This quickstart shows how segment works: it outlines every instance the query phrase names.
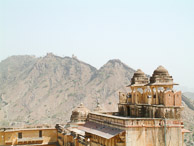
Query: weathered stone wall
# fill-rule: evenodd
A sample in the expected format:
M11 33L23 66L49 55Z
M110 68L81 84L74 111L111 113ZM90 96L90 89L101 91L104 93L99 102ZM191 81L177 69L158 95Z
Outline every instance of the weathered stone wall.
M167 106L181 106L182 101L182 97L180 96L182 96L181 91L179 91L174 93L173 91L166 91L164 94L164 105Z
M174 104L174 93L172 91L168 91L164 93L164 105L167 106L173 106Z
M147 91L143 93L142 93L138 91L134 91L133 93L125 93L119 92L119 103L122 104L134 104L132 100L134 99L132 98L137 98L136 104L148 104L157 105L174 106L181 106L182 97L181 96L181 91L175 92L171 90L167 91L160 91L156 93L156 91L155 90L152 96L154 97L152 98L148 98L148 95L152 95ZM151 100L153 101L150 101Z
M118 105L119 109L118 108L120 117L121 116L130 117L139 117L156 118L163 118L176 119L180 119L181 117L181 112L183 108L180 106L169 106L155 105L134 105L124 104L120 104ZM178 103L176 104L180 104L182 103ZM179 94L178 94L179 96L181 95Z
M174 96L175 100L175 106L181 106L182 104L182 95L181 91L177 91L179 92L175 92Z
M10 144L8 145L15 143L17 144L18 134L18 133L22 133L22 139L27 138L29 138L29 142L30 140L30 138L35 138L39 138L39 131L42 131L42 137L43 141L42 144L56 143L57 141L57 130L55 129L26 129L22 130L21 128L21 130L17 129L19 130L5 131L3 132L4 136L4 142L5 144L3 145Z
M152 127L153 128L147 128L143 127L141 128L131 128L127 129L126 134L126 146L165 146L165 144L164 127L160 128L156 128ZM166 145L171 146L181 146L183 145L181 129L180 127L176 128L172 128L166 128Z

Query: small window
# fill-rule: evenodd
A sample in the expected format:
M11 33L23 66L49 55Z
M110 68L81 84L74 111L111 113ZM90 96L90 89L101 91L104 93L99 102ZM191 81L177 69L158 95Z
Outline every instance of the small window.
M22 139L22 133L20 133L22 132L18 133L18 138L21 139Z
M39 137L42 137L42 131L40 129L39 133Z

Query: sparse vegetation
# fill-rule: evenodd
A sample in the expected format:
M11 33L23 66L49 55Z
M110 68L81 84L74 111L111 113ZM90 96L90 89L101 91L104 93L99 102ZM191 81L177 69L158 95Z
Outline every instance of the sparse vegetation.
M57 116L58 115L54 115L50 118L56 118Z
M64 90L59 90L58 93L62 93L63 91Z
M47 85L46 85L41 88L47 88L49 86Z
M68 93L68 97L74 96L74 97L78 94L74 93L70 93L69 95Z

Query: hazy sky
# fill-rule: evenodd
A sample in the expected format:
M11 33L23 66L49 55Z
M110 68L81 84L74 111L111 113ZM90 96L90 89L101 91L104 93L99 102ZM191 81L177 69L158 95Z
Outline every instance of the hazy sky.
M57 55L62 56L70 56L74 54L81 60L90 64L98 68L105 64L108 60L117 58L129 66L135 69L141 68L146 73L151 75L153 71L157 66L162 65L168 69L170 74L174 77L174 81L180 83L180 85L194 88L194 0L132 0L45 0L0 0L0 61L8 57L7 56L29 54L29 55L44 56L48 52L52 52Z

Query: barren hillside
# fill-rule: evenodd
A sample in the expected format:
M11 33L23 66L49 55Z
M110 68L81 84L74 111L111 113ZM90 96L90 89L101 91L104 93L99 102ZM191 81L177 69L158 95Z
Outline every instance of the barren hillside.
M64 58L56 56L52 54L48 54L44 57L38 58L31 56L16 56L10 57L0 63L0 104L1 108L0 112L1 124L5 126L17 124L28 124L47 123L51 124L58 123L64 123L69 119L72 109L76 107L82 101L91 111L96 105L97 97L105 110L117 110L118 94L119 90L126 91L125 87L128 83L134 72L134 70L124 64L119 60L111 60L98 70L90 65L83 62L75 58L65 57Z

